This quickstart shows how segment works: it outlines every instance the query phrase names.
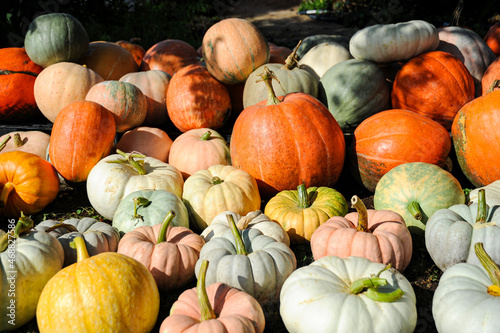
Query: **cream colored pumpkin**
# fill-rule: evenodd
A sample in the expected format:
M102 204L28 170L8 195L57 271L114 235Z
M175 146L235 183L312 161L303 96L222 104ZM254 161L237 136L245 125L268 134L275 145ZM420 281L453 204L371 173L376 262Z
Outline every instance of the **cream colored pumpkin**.
M342 61L353 58L347 47L339 43L333 42L327 42L314 45L299 61L299 67L309 72L318 82L326 71L334 65Z

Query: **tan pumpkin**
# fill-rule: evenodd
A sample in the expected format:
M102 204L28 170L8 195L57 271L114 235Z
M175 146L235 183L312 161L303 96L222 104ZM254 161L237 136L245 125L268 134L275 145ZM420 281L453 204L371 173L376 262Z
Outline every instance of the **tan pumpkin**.
M152 157L164 162L167 162L173 141L165 131L156 127L152 127L140 126L126 132L122 135L116 145L116 148L126 153L138 152L146 156Z
M41 131L37 131L25 131L11 132L4 135L0 137L0 152L18 151L22 151L32 153L46 160L47 153L47 149L49 144L50 138L50 134Z

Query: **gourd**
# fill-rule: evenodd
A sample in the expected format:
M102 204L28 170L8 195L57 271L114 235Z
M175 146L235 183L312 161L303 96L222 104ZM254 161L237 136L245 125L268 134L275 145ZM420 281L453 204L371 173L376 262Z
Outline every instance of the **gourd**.
M27 131L16 131L10 132L0 137L0 152L4 153L11 151L22 151L34 154L44 159L48 158L47 157L47 152L50 140L50 134L41 131L33 130Z
M343 61L348 60L353 58L349 51L348 47L338 42L324 42L314 46L301 57L298 63L299 68L306 70L319 82L324 73L333 66Z
M123 133L116 144L116 149L120 150L126 153L138 152L141 154L152 157L164 162L168 161L169 156L173 142L169 135L163 130L157 127L139 126Z
M191 64L199 63L199 56L195 48L188 43L184 41L176 39L166 39L155 44L148 49L147 49L140 66L140 71L161 70L172 76L179 70L184 67Z

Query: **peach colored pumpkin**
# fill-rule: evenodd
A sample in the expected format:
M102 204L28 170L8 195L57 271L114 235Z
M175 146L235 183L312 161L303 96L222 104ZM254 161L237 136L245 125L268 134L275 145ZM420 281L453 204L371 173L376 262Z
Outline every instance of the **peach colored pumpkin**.
M173 141L170 137L164 130L154 127L140 126L124 133L119 140L116 146L116 148L126 153L139 152L144 155L155 158L164 162L167 162Z
M35 80L34 89L34 96L39 109L48 120L54 122L58 114L64 107L73 102L83 100L92 86L104 80L98 73L91 69L75 63L65 62L61 62L49 66L42 71Z
M170 149L170 153L168 163L178 169L186 179L199 170L206 169L213 165L231 165L231 160L229 146L224 138L217 132L211 129L204 128L190 130L180 135L174 140Z
M129 51L117 44L112 42L98 41L89 43L89 48L84 56L79 59L79 63L97 72L105 80L117 80L127 73L136 72L140 69L139 68L133 56Z
M4 135L0 137L0 152L3 153L11 151L22 151L32 153L46 160L47 154L47 150L49 143L50 139L50 135L44 132L38 131L19 131L17 132L11 132ZM2 149L2 143L6 140L4 147Z
M141 71L156 70L162 70L172 76L179 70L185 66L196 63L200 63L198 53L195 48L185 41L174 39L166 39L150 47L146 52L141 63L140 68Z

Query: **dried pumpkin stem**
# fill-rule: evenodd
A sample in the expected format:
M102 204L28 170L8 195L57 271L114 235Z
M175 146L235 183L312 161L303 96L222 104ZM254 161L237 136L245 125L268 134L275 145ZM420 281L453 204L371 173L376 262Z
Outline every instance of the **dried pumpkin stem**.
M494 296L500 296L500 269L494 261L487 253L484 248L483 243L479 242L474 245L475 253L479 260L482 265L487 272L493 284L493 285L488 287L487 293Z
M208 131L204 133L200 138L201 140L206 141L210 139L212 132L210 131Z
M421 208L418 202L414 201L413 201L409 203L407 207L412 216L417 220L421 221L423 214L422 216Z
M268 98L266 106L267 105L276 105L282 102L276 96L274 89L272 85L272 79L274 79L279 82L278 78L276 76L273 72L269 70L267 66L264 67L264 72L258 76L262 78L256 82L264 81L266 85L268 92Z
M311 204L309 196L304 182L297 187L298 195L298 206L303 209L309 208L311 205Z
M261 210L258 210L250 212L245 216L243 217L236 223L236 225L239 230L243 230L248 228L248 226L254 219L262 214L262 212Z
M23 146L24 144L24 142L19 133L15 133L14 136L13 143L14 141L14 146L18 148Z
M70 224L64 223L59 223L52 226L45 230L46 233L48 233L58 229L64 228L71 232L78 232L78 229L74 226Z
M0 193L0 208L4 208L5 207L9 196L11 192L15 189L15 185L13 183L9 182L5 183Z
M7 143L11 138L10 134L9 136L8 134L0 143L0 151L4 149Z
M200 321L203 321L212 319L216 319L217 317L210 303L206 290L205 279L206 281L206 274L208 267L209 262L207 260L203 260L200 266L199 277L197 283L197 294L198 302L200 309L201 316L200 317Z
M231 214L226 214L227 219L235 240L235 246L238 254L244 255L248 255L248 253L246 249L240 233L238 228L237 227L233 217Z
M89 258L89 256L84 239L80 236L77 236L69 243L71 248L76 249L77 253L77 262L81 262L85 259Z
M477 208L478 208L477 212L476 223L482 224L486 222L487 218L487 207L485 195L485 190L481 188L478 192L478 204Z
M367 211L366 207L360 198L356 195L354 195L351 199L351 203L353 208L355 208L358 213L358 217L357 230L366 232L368 229L368 218Z
M4 252L8 248L9 242L17 238L21 235L28 232L33 228L34 224L33 220L29 216L25 216L23 212L21 212L21 216L13 229L3 235L0 239L0 252Z
M298 63L297 52L298 49L302 43L302 40L300 40L296 46L291 54L287 57L285 61L285 65L282 67L287 70L291 70L297 67Z
M167 232L169 225L170 227L171 222L175 216L175 212L172 210L170 210L163 220L161 228L158 235L157 244L161 243L166 241L167 237Z

